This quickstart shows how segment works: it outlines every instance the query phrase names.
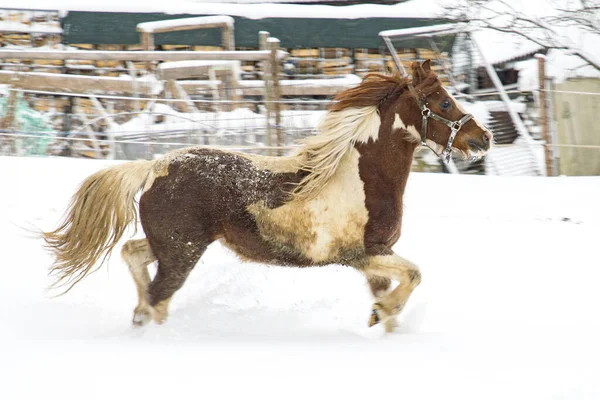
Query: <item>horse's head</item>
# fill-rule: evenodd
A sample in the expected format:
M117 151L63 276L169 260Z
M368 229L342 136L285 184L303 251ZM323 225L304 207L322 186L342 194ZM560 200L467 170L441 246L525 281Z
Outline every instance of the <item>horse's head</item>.
M401 96L394 106L399 118L401 126L409 132L414 140L424 142L437 153L449 159L450 149L461 151L463 158L471 157L478 158L484 155L490 148L493 136L489 130L464 110L461 106L443 86L436 74L430 69L430 61L428 60L420 64L416 62L412 65L412 85L414 89L407 90L405 95ZM410 100L405 96L410 96Z
M296 198L313 198L335 175L341 161L351 148L356 148L360 154L361 179L375 182L384 175L396 178L409 175L414 151L419 143L429 146L446 160L450 157L450 149L458 150L465 156L481 157L490 147L492 134L461 108L443 87L436 74L431 71L430 64L428 60L422 64L414 63L412 80L398 74L391 76L374 73L368 74L359 85L348 89L338 94L325 117L318 126L319 134L302 140L305 145L298 156L301 161L300 170L307 173L294 191Z

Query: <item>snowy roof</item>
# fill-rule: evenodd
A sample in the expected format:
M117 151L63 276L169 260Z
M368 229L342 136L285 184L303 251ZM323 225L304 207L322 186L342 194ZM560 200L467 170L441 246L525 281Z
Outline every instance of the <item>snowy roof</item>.
M554 80L556 84L570 78L600 78L600 71L587 64L578 57L571 55L564 51L552 49L548 53L546 57L546 75ZM537 59L515 62L515 69L519 70L519 89L525 91L538 89L538 63Z
M384 37L388 37L393 39L409 37L423 37L427 38L446 35L454 35L466 31L468 25L460 23L461 24L445 24L429 26L399 29L381 31L378 36Z
M477 42L487 61L492 64L497 64L513 60L529 54L533 54L538 51L543 49L542 46L518 36L489 29L483 29L472 33Z
M210 0L210 2L215 3L235 3L244 4L267 3L292 4L325 4L346 5L350 5L360 3L385 4L392 4L399 3L407 0L371 0L367 1L349 0ZM203 0L191 0L197 2L203 2Z
M436 0L414 0L392 5L362 4L343 6L284 4L261 3L241 4L200 2L189 0L147 0L143 2L116 0L89 0L85 1L77 0L20 0L17 7L14 0L0 0L0 8L13 9L58 10L64 13L71 11L124 12L147 13L221 15L239 16L254 19L259 19L272 17L287 18L308 18L317 16L321 18L346 19L371 18L439 18L444 12L444 8L439 5Z
M520 61L524 56L533 55L538 52L545 52L543 47L529 40L513 34L489 30L483 30L473 33L487 61L493 64L498 64L511 61L517 61L516 68L521 70L530 65L538 65L536 60ZM580 58L571 54L565 50L550 49L548 53L547 64L547 73L559 81L572 77L600 77L600 72L585 62ZM596 35L588 35L585 40L581 40L573 46L583 53L590 54L595 54L600 46L600 38Z
M554 0L498 0L487 2L485 7L481 8L475 17L483 21L488 20L490 25L498 26L505 30L515 29L514 32L501 32L487 29L477 32L475 36L487 61L494 64L510 61L517 61L528 55L532 55L544 48L565 48L580 54L597 65L600 65L600 61L597 56L600 45L600 35L596 29L587 29L584 23L574 18L572 12L580 8L566 2L561 2L562 6ZM570 69L574 66L569 62L556 62L556 68ZM525 23L516 28L511 28L516 16L520 17ZM597 21L590 14L589 19L590 24L597 27ZM583 21L589 17L582 17Z
M174 29L195 26L220 25L224 25L230 28L234 27L234 19L228 16L220 16L198 17L167 20L148 22L141 23L137 25L138 31L143 32L150 32L150 33L167 29Z

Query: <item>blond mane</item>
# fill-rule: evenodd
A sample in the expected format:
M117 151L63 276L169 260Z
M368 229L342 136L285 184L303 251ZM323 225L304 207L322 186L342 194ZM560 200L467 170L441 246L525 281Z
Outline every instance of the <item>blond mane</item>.
M300 141L305 145L300 152L299 157L301 161L300 169L309 173L300 181L293 193L295 198L303 200L313 199L334 175L343 157L357 142L364 143L371 139L376 140L380 125L379 113L376 106L358 108L349 108L345 110L328 113L318 127L319 134Z
M334 175L344 155L358 143L365 143L371 140L376 141L381 123L379 113L379 106L388 101L395 101L406 89L408 80L397 75L389 76L378 74L368 74L359 86L344 91L334 98L338 101L332 105L317 129L319 134L306 138L300 142L305 145L298 155L301 162L300 170L308 172L295 188L293 195L296 199L309 200L317 196L322 188L329 182Z

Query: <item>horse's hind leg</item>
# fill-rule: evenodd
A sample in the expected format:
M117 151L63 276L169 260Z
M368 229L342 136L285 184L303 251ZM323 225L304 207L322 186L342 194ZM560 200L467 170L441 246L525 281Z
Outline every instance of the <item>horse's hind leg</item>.
M411 262L395 254L370 257L368 265L363 269L367 276L375 276L383 278L399 280L398 286L388 294L378 299L373 306L373 310L369 324L371 326L382 322L386 323L386 330L393 329L393 322L389 323L397 315L401 312L413 290L418 286L421 281L421 275L418 267Z
M133 324L139 326L147 324L152 318L153 312L148 296L148 287L150 283L150 277L147 266L157 259L152 252L147 239L137 239L126 242L122 249L121 253L123 258L127 264L134 280L138 296L138 303L134 310Z
M150 305L154 310L153 319L159 324L164 322L168 316L168 307L174 293L181 288L190 273L206 249L206 246L202 246L189 242L184 245L189 246L188 251L182 250L176 246L173 249L169 249L165 255L162 251L158 256L159 260L157 273L154 279L150 284L148 290L148 297Z

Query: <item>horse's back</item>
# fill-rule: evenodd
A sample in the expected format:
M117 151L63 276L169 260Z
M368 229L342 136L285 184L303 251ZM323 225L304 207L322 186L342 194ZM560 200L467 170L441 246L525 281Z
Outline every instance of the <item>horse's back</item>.
M206 245L221 237L238 252L252 259L264 259L274 256L265 254L267 246L259 234L254 217L247 211L250 205L259 203L274 209L289 200L289 193L300 178L294 172L273 172L284 170L289 160L264 157L255 157L211 148L192 148L165 156L164 160L158 161L153 184L144 192L140 200L140 215L143 228L153 248L168 243L185 247L188 243Z

